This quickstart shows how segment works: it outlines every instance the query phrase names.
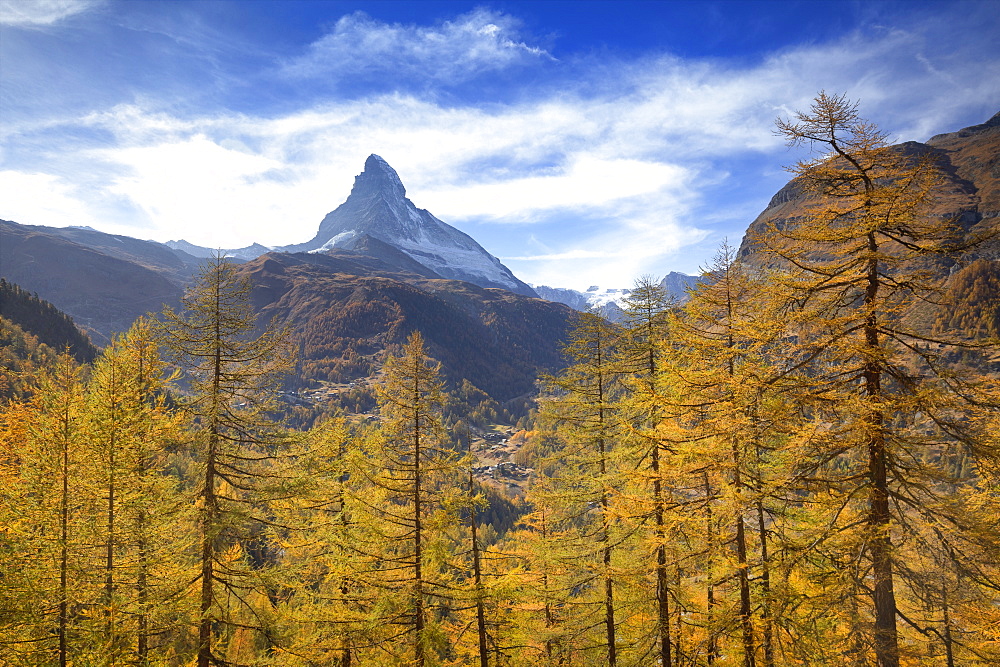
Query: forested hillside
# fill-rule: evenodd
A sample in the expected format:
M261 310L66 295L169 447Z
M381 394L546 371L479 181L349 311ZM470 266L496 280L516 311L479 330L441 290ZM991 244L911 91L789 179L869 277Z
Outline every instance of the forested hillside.
M31 226L0 220L0 266L6 279L39 296L74 318L75 322L91 334L99 345L104 345L116 333L125 331L135 319L151 311L159 311L165 304L176 305L183 290L175 277L183 272L176 266L167 267L161 262L137 261L137 251L125 243L114 244L112 235L98 233L79 235L51 228ZM130 239L137 244L158 245ZM118 251L108 255L108 247ZM96 243L91 236L103 239ZM85 245L83 241L92 242L93 246ZM176 264L184 266L175 256Z
M0 316L36 338L40 342L55 350L63 351L68 349L74 358L81 363L92 362L99 352L91 343L89 339L75 324L72 319L49 303L22 289L17 285L0 278Z
M934 321L935 332L950 331L961 332L971 338L989 337L996 338L1000 336L1000 262L980 259L959 270L950 279Z
M985 242L939 210L948 173L939 161L894 150L849 100L821 94L810 109L778 123L786 140L822 149L795 166L796 215L762 217L752 231L753 255L724 244L683 306L653 279L638 281L626 299L621 324L585 312L573 315L560 367L544 378L531 415L496 430L505 415L495 397L517 396L526 382L503 364L524 354L514 338L495 337L496 321L519 336L550 336L560 325L541 300L427 279L337 273L342 257L263 256L241 267L215 256L176 309L137 322L87 367L66 356L41 358L30 370L36 390L0 403L0 588L0 651L6 664L494 666L982 666L1000 662L1000 534L996 521L1000 480L1000 341L996 335L996 263L983 256L948 275L927 269L953 265ZM311 363L332 382L364 374L370 394L363 414L333 414L295 430L279 417L290 410L282 382ZM437 360L486 345L497 349L475 376L449 376ZM365 328L372 342L353 347L341 330ZM341 354L343 367L321 366Z
M50 365L55 361L57 353L54 349L43 343L35 336L29 333L13 322L0 315L0 399L8 399L12 397L23 397L30 393L33 383L41 369Z
M76 327L72 320L49 303L0 278L0 400L15 398L22 399L30 395L41 371L52 365L60 352L68 352L79 363L88 363L95 360L99 352L90 342L86 335Z

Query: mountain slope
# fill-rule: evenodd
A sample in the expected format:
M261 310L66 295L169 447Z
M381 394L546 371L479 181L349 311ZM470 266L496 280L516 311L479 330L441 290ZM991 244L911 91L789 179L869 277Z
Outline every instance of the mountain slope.
M930 214L953 218L967 234L986 234L1000 229L1000 112L987 122L952 133L937 135L926 143L908 142L895 146L896 151L910 155L930 154L938 163L945 178L935 193L935 205ZM793 179L774 195L765 209L750 225L740 247L740 256L749 257L754 254L755 247L754 238L765 232L770 224L780 225L795 221L805 215L813 200L805 194L797 179ZM967 260L978 258L1000 259L1000 235L996 235L973 252Z
M356 177L352 191L346 201L324 218L315 237L308 242L279 248L286 252L321 252L337 248L356 249L366 236L378 240L403 252L413 260L442 277L469 282L482 287L499 287L527 296L537 296L529 286L518 279L501 263L468 235L444 223L425 210L416 208L406 196L405 190L396 172L381 158L373 153L366 161L364 171Z
M562 363L561 350L571 311L566 307L499 289L484 288L462 281L445 279L397 248L368 235L360 235L353 249L335 248L323 253L268 253L241 266L253 283L253 302L264 322L275 316L292 327L302 352L298 383L314 379L337 381L370 376L377 373L385 356L417 329L424 332L431 354L443 362L446 374L457 382L465 378L500 401L530 393L539 370L554 370ZM0 220L0 268L6 280L40 296L70 315L102 344L129 327L136 318L150 311L159 312L165 304L176 307L194 269L181 260L179 267L167 246L84 230L35 227Z
M76 326L71 318L50 303L31 294L17 285L0 278L0 316L27 334L36 337L37 341L58 352L68 349L71 355L82 363L93 361L98 355L98 351L92 344L87 336Z
M482 288L467 282L426 277L403 271L390 272L371 258L335 249L333 255L270 253L239 267L254 282L253 300L264 322L272 318L291 327L301 351L302 376L342 383L376 373L387 352L402 344L412 330L422 331L430 354L442 362L446 376L457 382L465 378L501 402L532 392L538 370L554 370L562 364L561 348L573 313L568 307L498 289Z
M164 304L178 305L182 291L180 276L190 275L190 270L172 263L169 258L156 252L156 245L168 254L172 251L159 244L122 237L122 243L112 242L103 250L70 240L75 235L63 229L29 226L0 220L0 267L3 277L38 295L69 315L101 345L109 342L112 334L127 330L136 318L148 312L161 310ZM153 253L142 261L135 254L144 255L146 249ZM117 238L98 232L91 232L104 237ZM127 249L112 254L120 246ZM97 237L89 239L96 244Z
M1000 112L984 123L933 137L925 143L908 142L894 146L896 151L909 156L928 155L937 161L943 180L933 193L933 205L927 214L952 220L965 239L984 238L983 242L953 256L916 259L923 269L935 277L943 291L940 303L919 303L907 314L907 318L927 330L949 329L960 336L994 331L997 305L1000 301L1000 215ZM797 179L793 179L774 195L765 209L750 225L740 247L740 256L756 266L776 265L776 258L756 252L757 240L772 224L779 227L798 223L816 200L805 192Z

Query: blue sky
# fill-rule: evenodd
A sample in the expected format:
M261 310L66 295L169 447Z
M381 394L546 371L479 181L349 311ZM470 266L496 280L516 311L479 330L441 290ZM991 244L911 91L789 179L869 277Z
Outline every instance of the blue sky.
M806 107L819 90L846 94L894 140L917 140L985 121L1000 109L1000 13L995 2L395 2L0 0L0 217L26 224L78 225L160 241L181 238L208 247L291 244L310 239L324 215L345 199L368 154L378 153L397 170L413 203L470 234L527 282L567 287L628 287L639 274L696 273L725 237L737 244L747 226L789 176L782 167L800 157L771 132L775 118Z

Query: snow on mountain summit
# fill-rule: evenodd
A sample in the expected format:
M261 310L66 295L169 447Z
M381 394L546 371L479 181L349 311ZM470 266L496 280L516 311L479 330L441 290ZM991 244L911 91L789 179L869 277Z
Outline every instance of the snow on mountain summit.
M366 159L364 171L355 178L355 183L347 200L324 218L315 237L310 242L281 248L290 252L322 252L337 248L348 250L355 248L366 235L395 247L420 264L445 278L461 280L485 287L498 287L529 296L537 296L529 286L518 279L495 257L490 254L468 235L441 221L424 209L419 209L407 198L405 189L396 171L380 156L373 154Z

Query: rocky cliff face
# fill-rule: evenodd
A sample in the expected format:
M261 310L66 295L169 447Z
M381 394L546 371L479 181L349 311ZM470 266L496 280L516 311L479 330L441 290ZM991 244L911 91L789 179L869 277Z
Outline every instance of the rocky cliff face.
M537 296L529 286L518 279L496 258L490 254L468 235L446 224L425 210L419 209L407 198L405 189L394 169L376 154L366 160L364 171L356 177L352 192L346 201L324 218L315 237L306 243L287 246L279 249L286 252L323 252L335 249L359 250L373 239L400 251L417 263L441 277L469 282L482 287L497 287L528 296Z
M952 221L958 232L970 241L977 238L984 240L952 255L917 258L912 260L935 281L940 291L938 298L917 303L904 315L912 324L929 332L949 331L955 335L972 337L995 334L1000 328L1000 316L995 309L1000 300L1000 112L986 122L951 133L934 136L925 143L907 142L893 148L907 156L928 155L936 161L943 177L933 194L933 203L926 214ZM755 266L781 266L773 256L755 252L760 238L773 225L778 228L799 223L815 200L793 179L774 195L766 209L751 223L740 247L740 256Z
M1000 112L986 122L951 133L936 135L925 143L908 142L895 146L896 150L909 155L930 154L937 160L945 179L935 195L935 205L928 214L951 218L969 234L983 234L1000 231ZM740 247L740 257L753 256L755 246L754 239L766 230L771 223L780 226L794 221L804 215L812 200L796 180L792 180L774 195L766 208L750 225ZM1000 233L965 256L962 263L977 259L1000 260Z

